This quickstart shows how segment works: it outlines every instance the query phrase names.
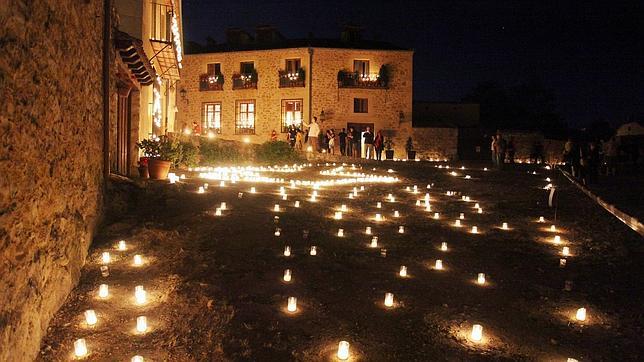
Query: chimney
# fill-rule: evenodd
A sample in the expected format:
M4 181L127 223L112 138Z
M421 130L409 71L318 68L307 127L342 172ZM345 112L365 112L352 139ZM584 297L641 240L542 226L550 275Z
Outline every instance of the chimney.
M242 29L238 28L230 28L226 30L226 42L229 44L233 44L237 45L248 44L252 42L253 40L252 36Z
M354 25L346 25L343 30L341 34L341 41L349 43L359 42L362 38L362 27Z

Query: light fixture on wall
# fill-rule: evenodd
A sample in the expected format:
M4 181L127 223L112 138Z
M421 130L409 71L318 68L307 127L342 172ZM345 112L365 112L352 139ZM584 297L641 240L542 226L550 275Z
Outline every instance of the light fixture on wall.
M322 110L320 114L320 121L323 122L325 121L326 117L324 110Z
M399 111L399 123L403 123L405 119L405 116L403 112L401 111Z
M184 100L186 100L187 92L183 87L180 91L181 98Z

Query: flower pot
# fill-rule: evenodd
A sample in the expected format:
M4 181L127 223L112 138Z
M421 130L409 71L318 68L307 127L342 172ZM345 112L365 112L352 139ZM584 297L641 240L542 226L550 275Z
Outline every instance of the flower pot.
M156 180L163 180L167 179L167 176L172 162L168 161L155 159L150 159L148 169L150 178Z
M407 155L408 155L407 159L410 160L415 160L416 156L416 151L410 150L411 151L407 151Z
M142 165L138 167L139 176L142 178L146 179L150 177L149 176L148 167Z
M394 150L385 150L386 158L388 160L393 160L394 154Z

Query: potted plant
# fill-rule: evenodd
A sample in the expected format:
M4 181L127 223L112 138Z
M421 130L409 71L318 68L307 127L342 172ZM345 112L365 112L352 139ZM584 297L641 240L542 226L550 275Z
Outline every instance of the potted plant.
M166 136L162 136L154 140L145 139L140 142L137 142L137 146L141 149L146 157L149 157L148 166L149 175L151 179L160 180L166 179L171 165L177 161L178 146Z
M393 160L394 154L393 145L393 141L390 139L392 138L387 138L384 143L385 149L386 160Z
M416 156L416 152L414 149L413 145L413 141L411 137L409 137L406 143L407 159L410 160L415 160Z
M140 177L145 179L149 178L148 166L149 158L144 156L145 157L140 157L138 169L139 175Z

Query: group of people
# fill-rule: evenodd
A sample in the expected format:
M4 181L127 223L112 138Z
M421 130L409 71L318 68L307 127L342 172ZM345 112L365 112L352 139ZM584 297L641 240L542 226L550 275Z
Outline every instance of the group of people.
M381 160L385 142L381 130L374 134L368 126L363 134L351 126L348 130L343 127L340 132L336 133L335 129L331 128L323 132L317 120L315 116L310 124L303 124L303 128L299 128L293 125L289 126L286 136L291 147L301 151L306 143L315 152L326 152L330 154L340 154L344 156L355 157L361 157L361 147L363 143L365 147L366 159L372 159Z
M491 144L490 149L491 151L492 161L497 168L502 169L506 159L508 159L509 163L514 163L515 150L516 151L513 138L506 140L499 131L497 134L491 136Z

